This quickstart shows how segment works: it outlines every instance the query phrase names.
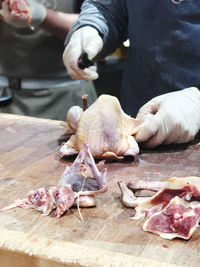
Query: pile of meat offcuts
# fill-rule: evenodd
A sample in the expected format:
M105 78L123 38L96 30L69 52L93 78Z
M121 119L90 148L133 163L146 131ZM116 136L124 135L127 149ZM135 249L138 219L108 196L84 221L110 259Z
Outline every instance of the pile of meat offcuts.
M70 132L73 133L69 141L62 145L60 149L60 156L67 156L77 154L81 149L84 142L88 144L94 158L109 158L120 159L128 155L134 156L139 153L139 147L132 135L134 132L135 127L138 121L124 113L117 98L109 95L102 95L90 106L85 111L77 105L70 108L67 114L67 122Z
M17 200L10 205L0 210L2 211L16 207L27 208L32 208L41 212L45 215L49 214L54 210L56 210L56 214L58 218L73 205L83 207L89 207L96 206L95 195L106 192L107 190L107 183L106 176L107 170L105 169L100 173L96 165L89 148L87 144L83 143L83 147L75 160L71 166L66 168L60 179L58 186L52 186L39 188L38 190L32 191L28 193L27 197L21 200Z
M155 233L159 235L163 238L170 239L176 238L189 239L199 225L200 219L200 177L187 177L185 178L170 178L168 182L146 182L144 181L130 182L126 185L125 181L119 181L119 185L122 195L122 203L128 207L136 207L136 214L134 219L147 218L143 226L143 230ZM153 192L154 192L154 196L149 196Z

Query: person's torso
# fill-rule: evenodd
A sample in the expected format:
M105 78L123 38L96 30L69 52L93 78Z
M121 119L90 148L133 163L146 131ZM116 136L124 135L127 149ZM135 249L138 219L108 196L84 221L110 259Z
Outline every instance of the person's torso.
M26 77L31 78L38 78L61 77L66 76L66 70L63 64L62 55L64 48L64 41L58 39L49 33L39 27L39 28L34 31L30 29L16 29L1 21L0 22L0 74L3 75L22 78ZM44 5L48 8L56 11L60 11L68 13L73 13L75 0L38 0L36 1Z
M135 115L137 111L145 102L158 95L171 91L182 89L194 85L200 84L200 5L200 0L184 0L175 5L171 0L161 0L157 1L151 0L144 1L128 0L126 2L127 5L129 37L131 45L129 51L125 73L123 83L122 102L127 113Z

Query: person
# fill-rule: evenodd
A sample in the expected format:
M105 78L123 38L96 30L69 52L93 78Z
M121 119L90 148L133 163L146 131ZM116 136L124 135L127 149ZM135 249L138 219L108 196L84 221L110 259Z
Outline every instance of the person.
M85 0L79 18L74 24L68 35L65 43L66 47L63 54L63 60L70 76L74 79L86 79L91 80L99 78L95 65L84 69L79 69L77 62L82 51L86 52L90 61L95 61L110 54L126 40L130 40L130 45L123 76L121 98L122 107L126 113L137 118L139 123L135 130L135 138L137 142L141 143L148 148L153 148L160 144L185 143L193 139L200 128L200 93L198 87L200 83L200 23L198 18L200 10L200 2L196 0L192 1L184 0L137 1L121 0Z
M70 78L62 61L62 55L64 47L64 40L72 24L78 18L78 7L81 1L63 0L26 0L18 0L16 1L6 0L1 2L2 6L0 13L1 16L0 23L0 112L18 114L52 119L65 120L67 110L73 105L82 105L82 95L88 94L88 102L91 103L96 99L96 91L92 81L75 81ZM31 14L27 13L26 4ZM22 6L24 10L18 12Z

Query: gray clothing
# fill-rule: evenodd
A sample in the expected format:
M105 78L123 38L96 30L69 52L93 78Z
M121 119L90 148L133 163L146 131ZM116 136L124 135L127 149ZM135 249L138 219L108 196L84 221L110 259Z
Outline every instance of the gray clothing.
M63 42L39 27L34 32L30 29L17 29L8 25L2 21L0 21L0 94L5 93L12 94L13 100L11 104L0 107L0 112L12 113L54 119L65 120L65 116L68 109L73 105L81 104L81 97L84 93L89 95L89 103L92 103L96 98L96 92L92 81L73 81L68 75L62 59L62 55L64 50L64 46ZM51 9L68 13L73 13L74 0L34 0L40 3ZM13 86L4 85L1 82L1 77L18 78L23 85L24 79L32 79L35 84L43 84L44 79L49 79L48 86L38 88L29 86L20 88Z

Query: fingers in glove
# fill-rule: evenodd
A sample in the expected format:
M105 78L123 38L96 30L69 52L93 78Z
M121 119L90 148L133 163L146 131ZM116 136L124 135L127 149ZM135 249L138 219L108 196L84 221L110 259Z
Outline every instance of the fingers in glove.
M140 123L139 126L135 127L133 134L135 137L137 142L144 142L146 141L158 131L158 127L154 117L158 110L160 106L160 102L157 102L152 100L148 102L148 103L141 107L136 117L136 118L139 122Z
M149 101L148 103L141 107L136 117L139 121L144 121L144 120L149 118L152 115L156 114L160 106L160 102L155 102L152 100L153 101Z
M158 127L158 129L157 133L148 140L144 145L145 148L153 148L161 144L169 144L176 143L181 141L181 143L185 142L186 138L188 138L188 136L189 132L183 130L181 122L179 125L178 121L176 125L175 126L172 120L171 122L171 117L170 115L166 116L163 116L162 112L158 112L154 117Z
M161 144L163 144L166 137L165 134L164 136L162 130L159 129L157 133L153 136L146 142L142 145L146 148L153 148Z
M103 43L101 38L95 36L95 40L94 37L88 40L87 45L84 46L85 49L84 49L88 56L89 61L90 60L93 60L96 55L100 52L103 46Z
M63 55L63 60L64 64L67 69L68 74L74 79L76 79L76 76L81 76L81 71L78 67L78 59L81 53L81 45L80 45L75 48L77 49L72 50L69 54L69 52L71 49L71 47L70 46L66 48L65 49Z
M190 131L185 131L183 132L182 133L180 137L179 135L179 139L178 137L176 141L173 142L177 144L186 143L194 139L195 136L192 135L188 132Z
M63 54L63 61L67 69L68 74L69 74L72 79L81 80L93 80L98 78L97 70L96 66L90 66L89 68L81 69L78 66L78 60L81 54L82 49L81 48L81 44L79 48L78 45L74 51L69 48L71 47L66 48ZM70 53L68 52L69 50L70 52Z
M135 128L135 133L136 133L134 137L135 137L135 139L138 143L142 142L146 142L147 141L158 132L159 126L157 122L154 117L156 116L152 116L148 119L144 120L140 125Z
M176 143L176 142L179 138L179 136L177 136L177 132L172 130L169 134L168 132L168 135L164 141L163 140L163 144L169 145L168 144Z
M91 66L88 68L82 69L84 70L77 68L79 67L73 66L72 67L69 74L73 79L82 80L94 80L98 78L98 75L96 70L97 70L96 66Z
M169 122L167 123L168 127L168 130L166 134L166 138L163 142L163 144L168 144L177 143L175 144L185 143L191 141L195 136L190 132L188 127L185 127L185 124L182 124L182 122L178 120L176 120L171 123L171 127L169 130L170 125ZM178 114L178 110L177 112L174 112L174 114Z
M98 78L99 77L97 71L96 72L96 67L94 66L90 66L92 67L86 68L84 70L85 76L83 77L89 80L94 80Z

